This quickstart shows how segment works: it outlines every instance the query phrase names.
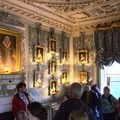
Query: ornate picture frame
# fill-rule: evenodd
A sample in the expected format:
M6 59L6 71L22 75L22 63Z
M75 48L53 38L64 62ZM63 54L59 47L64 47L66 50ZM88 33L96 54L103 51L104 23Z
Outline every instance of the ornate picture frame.
M48 52L56 52L56 39L51 39L49 40L48 41Z
M21 69L22 71L22 63L20 55L21 53L21 36L19 32L14 31L7 29L0 28L0 74L10 74L22 72Z
M33 87L40 88L42 87L44 76L44 72L42 71L36 71L38 70L34 71L34 77L33 81L34 79L33 83Z
M37 63L43 63L44 61L44 47L40 45L36 45L35 48L34 57L34 61Z
M66 51L62 51L61 53L60 60L61 64L68 64L68 52Z
M61 84L68 84L69 83L68 78L68 72L67 71L63 71L61 77Z
M57 92L57 80L55 80L51 78L50 83L50 95L55 95Z
M82 84L87 84L88 82L88 72L82 71L78 73L79 78L79 82Z
M56 73L57 67L57 63L56 59L51 59L53 60L49 60L48 63L48 74L52 74Z
M88 50L84 49L80 50L79 50L78 54L78 58L79 64L86 64L90 61L88 61L89 59L89 55Z

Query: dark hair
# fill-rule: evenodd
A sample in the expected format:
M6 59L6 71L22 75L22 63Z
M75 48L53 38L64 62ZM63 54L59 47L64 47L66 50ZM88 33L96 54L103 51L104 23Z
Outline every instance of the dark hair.
M16 87L16 88L18 92L20 88L25 87L26 87L26 84L23 82L19 82L21 83L18 83Z
M47 120L47 112L45 108L38 102L32 102L32 103L28 105L28 109L31 114L41 120Z
M107 85L106 87L105 85L104 90L106 90L110 91L109 87Z

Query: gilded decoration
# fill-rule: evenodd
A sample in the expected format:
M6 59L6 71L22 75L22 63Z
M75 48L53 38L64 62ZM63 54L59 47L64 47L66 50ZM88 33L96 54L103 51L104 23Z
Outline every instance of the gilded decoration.
M20 55L20 34L14 31L9 30L0 28L0 74L4 74L17 73L21 71Z
M88 50L81 49L83 50L79 50L78 54L78 58L79 64L87 64L89 59L89 57L88 53L89 55Z
M56 0L50 1L52 0L34 0L36 1L30 0L18 0L14 1L13 0L9 1L0 1L0 7L2 10L9 11L12 13L17 14L21 17L22 17L28 20L37 22L54 27L57 29L62 30L68 33L73 33L75 28L90 29L95 29L95 26L100 23L106 22L115 21L120 19L120 0L80 0L82 1L78 0Z
M39 88L42 87L44 76L44 72L42 71L35 71L34 74L34 82L33 87Z
M52 78L50 81L50 95L55 95L57 92L57 81Z
M43 63L44 61L44 48L42 46L38 45L36 46L35 47L35 53L34 51L35 61L37 63Z
M79 82L83 84L87 84L88 82L88 72L82 71L78 73L79 75Z

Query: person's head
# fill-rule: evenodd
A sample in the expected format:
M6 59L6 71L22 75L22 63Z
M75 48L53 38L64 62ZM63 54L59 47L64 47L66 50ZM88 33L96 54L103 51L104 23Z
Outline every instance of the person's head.
M47 110L38 102L32 102L32 103L28 105L28 111L30 120L47 120Z
M21 92L26 92L26 84L23 82L19 82L21 83L18 83L16 87L17 91L18 92L23 93Z
M93 90L95 92L100 93L100 89L99 89L98 85L94 84L96 85L92 85L91 90Z
M69 89L70 91L70 97L73 98L80 98L82 94L83 90L81 85L78 83L75 83L71 84L71 85Z
M76 111L72 111L69 116L69 120L90 120L88 118L88 114L86 112L82 112L78 110L74 110Z
M110 90L109 87L105 86L107 87L104 87L104 95L107 96L110 94Z
M89 85L85 85L84 87L84 91L90 91L90 89L91 89Z

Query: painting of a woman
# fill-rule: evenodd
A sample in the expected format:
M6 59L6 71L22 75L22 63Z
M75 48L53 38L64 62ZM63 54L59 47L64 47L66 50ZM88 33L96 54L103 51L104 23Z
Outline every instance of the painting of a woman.
M15 36L11 36L0 34L0 64L1 64L0 68L0 72L9 72L7 71L11 72L15 72L16 70L16 40Z

